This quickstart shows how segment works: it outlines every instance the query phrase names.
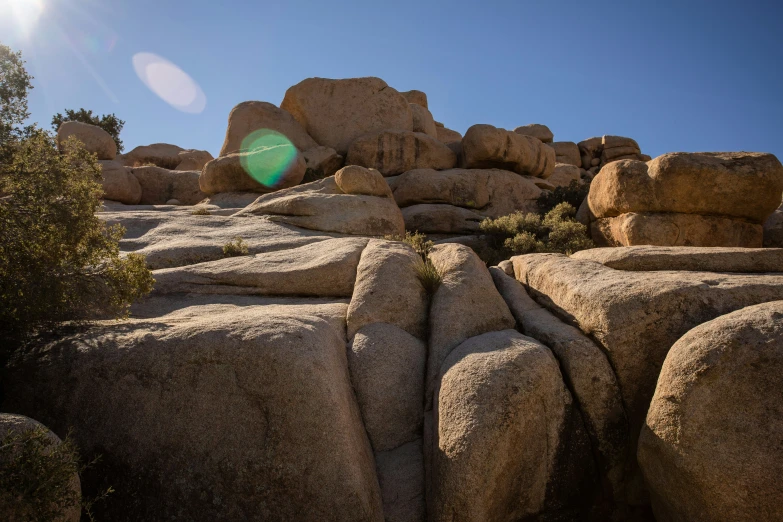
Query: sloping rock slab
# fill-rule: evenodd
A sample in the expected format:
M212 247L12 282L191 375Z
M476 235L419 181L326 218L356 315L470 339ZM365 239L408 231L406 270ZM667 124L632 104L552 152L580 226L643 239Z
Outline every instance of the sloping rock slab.
M755 273L774 272L783 272L783 249L765 248L754 249L715 247L670 247L648 246L630 246L632 247L598 248L576 252L570 256L574 259L595 261L615 270L642 271L680 270L710 272Z

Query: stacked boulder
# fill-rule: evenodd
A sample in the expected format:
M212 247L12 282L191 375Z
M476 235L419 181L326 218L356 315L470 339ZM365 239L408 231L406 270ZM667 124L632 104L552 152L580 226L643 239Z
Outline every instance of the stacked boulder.
M632 159L642 161L649 161L651 157L641 153L641 149L636 141L626 137L606 135L602 137L595 137L582 141L577 144L581 157L581 167L594 175L598 173L604 165L623 159Z
M629 246L633 245L761 247L763 242L763 224L779 205L783 191L783 165L771 154L737 152L733 153L673 153L662 155L647 163L633 160L619 160L604 167L592 183L589 194L580 212L581 218L589 222L593 241L600 246Z

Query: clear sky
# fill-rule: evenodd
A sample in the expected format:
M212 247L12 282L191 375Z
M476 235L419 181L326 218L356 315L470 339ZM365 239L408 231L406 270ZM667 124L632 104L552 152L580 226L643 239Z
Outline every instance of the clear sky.
M654 156L665 152L743 150L773 152L783 160L783 1L653 1L639 2L490 0L410 1L288 0L284 1L178 0L0 0L0 41L22 52L35 79L30 101L32 119L47 127L54 112L85 107L99 113L113 112L126 121L122 137L127 148L161 141L217 153L222 143L230 108L244 100L263 100L279 105L287 88L312 75L331 78L378 76L398 90L425 90L434 118L463 133L473 123L488 123L508 129L531 122L548 124L558 141L576 141L607 133L636 138L644 152ZM159 54L185 71L202 89L207 103L201 113L181 112L157 96L135 74L132 57L142 52Z

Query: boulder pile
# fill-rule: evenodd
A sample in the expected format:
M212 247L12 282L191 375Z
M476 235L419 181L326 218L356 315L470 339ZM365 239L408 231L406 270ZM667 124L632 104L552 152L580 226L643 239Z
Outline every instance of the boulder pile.
M435 122L422 91L398 92L378 78L335 80L310 78L290 88L281 105L247 101L232 109L221 154L192 169L172 145L102 160L106 198L100 218L126 228L120 251L144 254L156 281L152 294L133 305L129 319L103 321L38 341L34 349L13 358L3 378L3 411L35 418L61 437L70 430L84 458L103 457L80 483L88 497L110 483L116 492L95 509L102 520L315 520L380 521L651 520L781 520L783 413L783 249L760 247L776 244L783 187L783 167L773 155L756 153L676 153L646 159L632 139L605 136L577 144L557 141L546 126L530 125L511 130L475 124L463 136ZM596 173L578 215L602 247L571 254L538 253L513 257L489 268L467 244L477 236L482 219L538 210L538 198L556 186L587 182ZM415 230L426 233L435 245L404 236ZM234 256L225 247L240 240L243 247Z

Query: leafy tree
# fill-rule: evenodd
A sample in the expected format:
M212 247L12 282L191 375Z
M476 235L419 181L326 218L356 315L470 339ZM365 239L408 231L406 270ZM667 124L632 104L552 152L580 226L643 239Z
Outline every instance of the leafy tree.
M31 82L32 78L25 69L20 51L15 53L7 46L0 44L0 146L7 157L10 152L6 149L10 143L22 137L24 131L20 126L29 116L27 99L28 91L33 88Z
M122 152L124 147L119 135L126 121L118 119L115 114L93 115L92 111L81 108L77 111L66 109L65 114L57 113L52 119L52 126L56 131L62 123L68 121L76 121L93 125L100 127L112 136L117 146L117 151Z
M50 326L63 321L125 315L131 302L149 292L154 281L142 255L120 256L118 243L125 231L120 225L108 226L96 216L102 192L100 167L93 155L85 151L74 138L66 142L62 154L58 153L54 138L46 132L39 131L17 146L11 162L0 165L8 196L0 200L0 296L0 332L23 337L38 328Z

